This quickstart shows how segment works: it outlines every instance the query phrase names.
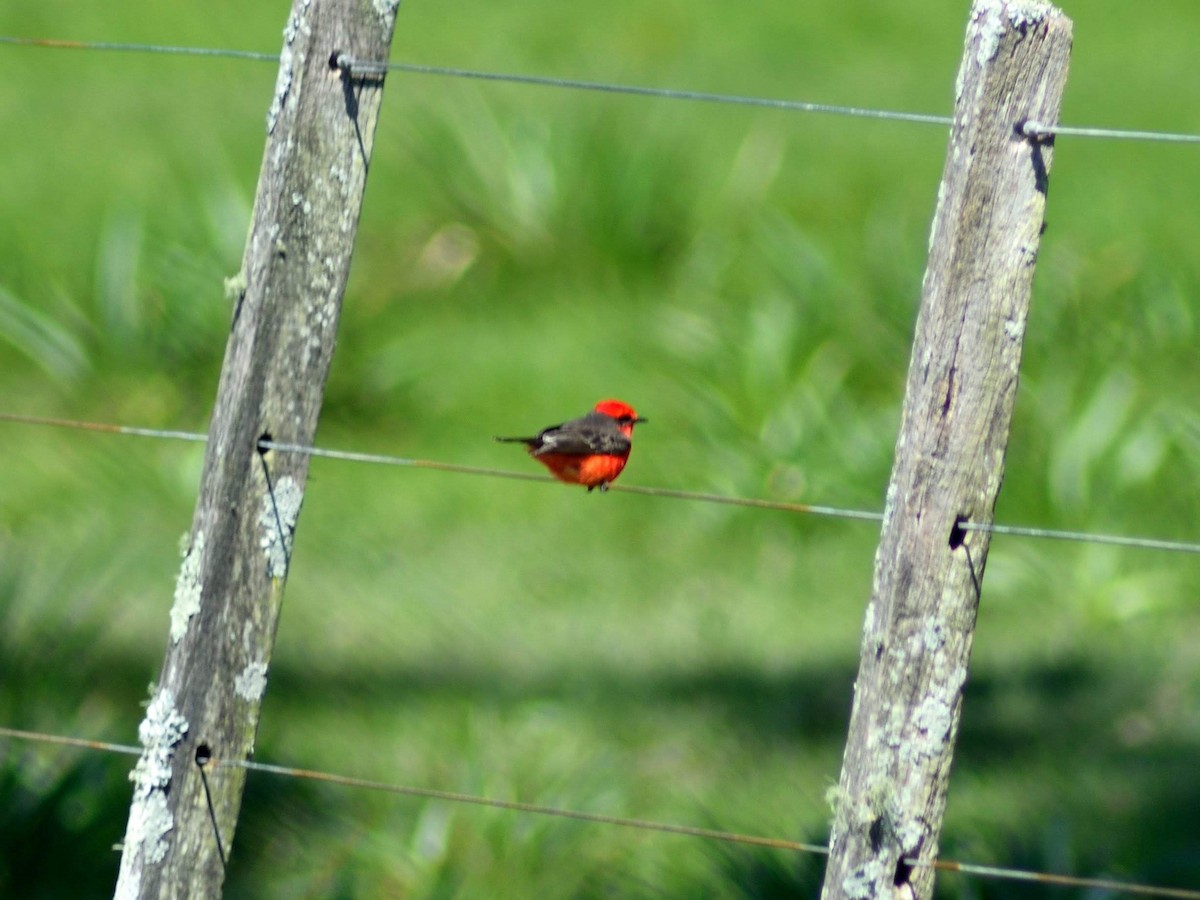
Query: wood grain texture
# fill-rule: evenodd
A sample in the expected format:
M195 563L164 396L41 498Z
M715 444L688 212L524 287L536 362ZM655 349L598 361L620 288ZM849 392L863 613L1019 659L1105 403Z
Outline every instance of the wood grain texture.
M1071 21L1052 6L1028 0L978 0L972 9L956 91L955 112L933 226L892 477L888 489L843 768L838 789L823 898L931 897L934 877L928 865L906 866L904 859L932 862L936 855L990 535L983 531L960 532L956 521L991 522L1002 479L1033 275L1043 223L1052 144L1028 139L1020 132L1023 122L1056 123L1070 55Z
M347 279L383 85L382 77L354 78L329 65L337 50L363 60L387 60L398 3L346 0L296 0L286 26L278 79L267 120L267 139L242 271L226 285L234 304L233 319L210 428L198 501L176 590L165 662L139 735L146 749L133 775L134 790L116 894L119 899L220 897L225 872L195 754L201 746L216 758L243 759L252 755L308 463L307 455L257 452L260 437L309 446L313 442ZM212 768L206 780L224 852L232 848L244 781L244 769Z

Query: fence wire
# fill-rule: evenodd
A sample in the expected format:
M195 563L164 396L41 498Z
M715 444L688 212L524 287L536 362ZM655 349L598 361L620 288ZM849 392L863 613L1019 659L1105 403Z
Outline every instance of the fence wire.
M636 818L622 817L451 791L420 787L256 761L208 757L196 759L207 790L207 772L217 773L222 768L237 768L278 777L300 779L338 786L509 811L709 840L826 856L830 853L825 845ZM902 861L911 867L927 867L977 878L1042 884L1173 900L1200 900L1200 890L1153 885L1108 878L1094 878L985 865L950 860L907 858ZM142 755L142 747L31 731L0 726L0 737L37 743L134 756Z
M540 474L466 465L442 461L329 449L263 440L257 445L262 449L358 463L423 469L478 476L558 484L553 478ZM836 518L881 522L884 514L876 511L735 496L659 487L623 484L610 484L609 491L669 499L718 504ZM1102 534L990 523L964 521L955 524L961 530L1014 536L1191 554L1200 554L1200 543L1134 536ZM146 428L0 412L0 422L75 429L103 433L204 443L208 437L202 433Z
M736 95L672 88L620 84L573 78L483 71L466 68L399 62L361 60L335 49L331 55L331 63L356 76L379 77L389 72L517 84L570 90L646 97L659 99L724 104L774 109L782 111L836 115L847 117L947 126L953 122L951 116L783 99ZM279 62L279 54L232 49L115 42L66 40L0 35L0 44L30 48L154 54L229 59L262 62ZM1140 130L1069 126L1031 122L1024 125L1027 134L1043 137L1058 136L1191 144L1200 144L1200 134L1177 133Z

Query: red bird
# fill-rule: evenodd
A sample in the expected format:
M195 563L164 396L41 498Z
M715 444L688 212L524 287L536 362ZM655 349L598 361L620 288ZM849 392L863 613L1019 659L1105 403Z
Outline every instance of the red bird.
M631 439L634 426L647 420L638 416L632 407L618 400L603 400L596 404L593 411L582 417L544 429L533 437L497 437L496 441L525 443L532 457L547 467L554 477L566 483L585 485L590 491L598 487L603 493L624 469L631 450Z

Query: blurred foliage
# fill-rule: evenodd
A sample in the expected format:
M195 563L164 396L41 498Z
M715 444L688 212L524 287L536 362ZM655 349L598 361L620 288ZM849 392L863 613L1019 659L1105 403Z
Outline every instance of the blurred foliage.
M878 509L888 475L945 138L938 129L396 74L390 78L320 438L324 445L513 468L531 465L490 435L542 426L619 395L649 418L624 479L649 484ZM871 526L532 485L314 461L258 745L259 758L387 780L620 815L823 841L829 823L824 791L837 779L875 539ZM11 139L0 145L0 408L19 412L191 430L205 429L230 319L221 280L239 269L275 67L243 62L0 47L0 104ZM1200 573L1191 557L998 538L992 548L942 847L949 858L1179 885L1199 884ZM1200 429L1197 340L1200 222L1190 201L1200 188L1194 148L1061 138L1057 146L1000 521L1195 540ZM131 743L162 654L180 535L187 530L202 453L194 446L3 424L0 552L0 721L18 727ZM932 112L948 111L967 5L941 0L913 11L859 2L807 6L770 0L745 10L669 0L595 7L469 1L402 7L393 56L408 61ZM227 882L228 897L798 896L815 892L820 861L670 837L251 776ZM112 889L132 761L6 742L0 762L0 896L101 897ZM1195 3L1165 0L1154 14L1115 0L1078 9L1066 122L1196 132ZM16 3L0 12L0 33L273 50L286 13L282 6ZM946 874L939 897L1085 896Z

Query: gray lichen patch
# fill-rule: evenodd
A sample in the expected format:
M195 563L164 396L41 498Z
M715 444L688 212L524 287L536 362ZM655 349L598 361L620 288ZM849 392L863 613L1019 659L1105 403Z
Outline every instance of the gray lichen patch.
M234 684L235 692L244 699L250 702L260 702L265 691L268 667L266 663L261 661L256 661L248 664L235 679Z
M295 101L292 89L299 63L294 50L294 45L299 37L307 33L311 27L307 17L311 2L306 1L294 8L285 26L283 34L284 38L275 88L267 114L267 135L272 134L287 104Z
M373 6L381 21L383 28L390 32L394 26L394 21L400 4L400 0L373 0Z
M976 5L976 14L982 16L981 31L981 41L979 45L978 61L982 65L993 59L1005 34L1010 30L1020 30L1040 22L1056 10L1049 4L1035 0L980 0Z
M171 781L173 752L188 730L188 723L175 707L175 700L171 691L163 689L150 702L145 717L139 727L139 739L145 749L129 778L135 786L124 843L125 849L115 897L119 900L136 897L140 888L140 870L136 861L139 856L145 864L157 864L165 858L168 848L167 836L173 827L173 820L167 804L167 795Z
M273 485L273 489L264 494L258 523L261 531L260 546L266 554L268 575L272 578L285 578L292 549L294 531L303 497L302 489L291 476L283 476Z
M202 595L201 572L203 564L205 548L204 531L197 531L195 540L184 556L174 594L174 600L170 613L170 635L172 643L178 642L186 633L190 619L200 611Z

